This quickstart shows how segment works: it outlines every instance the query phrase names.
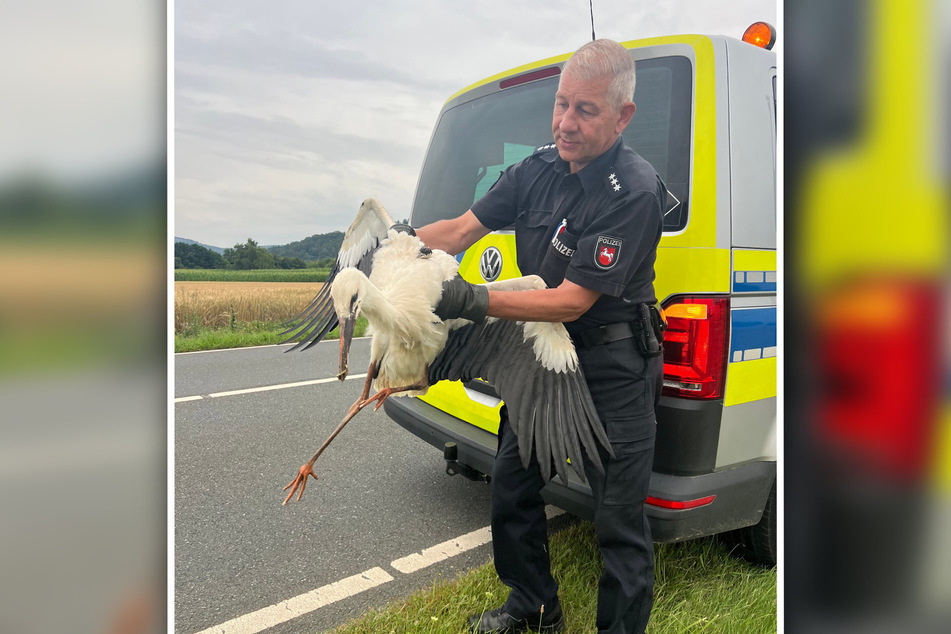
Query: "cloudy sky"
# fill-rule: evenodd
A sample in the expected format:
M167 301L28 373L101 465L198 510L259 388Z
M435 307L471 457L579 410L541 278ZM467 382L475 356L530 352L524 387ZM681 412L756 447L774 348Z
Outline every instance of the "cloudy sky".
M314 234L346 229L363 199L371 195L381 200L394 217L407 217L429 135L443 102L454 92L487 76L539 59L570 52L591 38L587 0L480 0L465 3L447 0L328 2L322 0L267 2L256 0L181 0L175 3L174 48L175 192L174 235L225 248L252 238L262 245L285 244ZM706 33L739 36L752 21L778 22L774 0L664 0L649 3L626 0L594 0L596 35L621 41L676 33Z

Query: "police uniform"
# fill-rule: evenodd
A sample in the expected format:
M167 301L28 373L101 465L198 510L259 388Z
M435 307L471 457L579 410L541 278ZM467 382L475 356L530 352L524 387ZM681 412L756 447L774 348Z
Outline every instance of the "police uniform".
M566 280L603 294L583 316L565 326L574 339L592 396L616 457L606 461L605 475L585 465L595 504L595 525L605 566L599 587L597 626L602 632L644 632L651 611L653 582L653 546L644 508L651 472L656 425L654 413L662 385L662 359L640 352L631 323L638 323L640 304L654 304L654 261L662 230L666 188L652 166L625 145L620 136L611 148L573 175L553 144L538 148L531 156L505 170L487 194L471 207L481 224L494 231L514 224L519 268L524 275L539 274L551 288ZM547 614L558 606L557 585L550 572L544 504L539 494L545 484L534 458L528 470L521 468L516 436L507 430L507 417L503 408L498 452L492 476L492 525L495 562L500 579L512 589L503 610L522 619L538 614L543 603Z

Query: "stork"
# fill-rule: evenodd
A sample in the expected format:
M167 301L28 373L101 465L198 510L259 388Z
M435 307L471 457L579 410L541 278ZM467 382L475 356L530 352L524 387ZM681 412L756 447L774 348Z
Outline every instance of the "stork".
M394 221L379 202L371 198L364 201L353 224L348 228L329 281L286 333L293 333L288 340L301 339L291 350L306 349L321 340L335 325L340 324L339 380L348 374L348 357L357 315L364 314L370 324L371 342L370 363L362 393L333 432L287 486L286 504L297 490L300 501L309 476L317 478L312 465L341 430L362 409L373 402L378 410L387 397L423 395L437 381L483 379L495 386L508 408L509 425L517 436L521 463L527 468L534 451L544 480L550 480L552 464L560 479L567 482L567 464L585 482L583 452L597 469L603 471L597 445L614 454L599 420L570 337L561 323L508 321L489 317L480 325L464 319L442 320L432 312L440 300L443 283L457 275L458 262L446 252L426 247L417 236L391 228ZM523 290L545 288L544 282L536 275L488 284L490 290Z

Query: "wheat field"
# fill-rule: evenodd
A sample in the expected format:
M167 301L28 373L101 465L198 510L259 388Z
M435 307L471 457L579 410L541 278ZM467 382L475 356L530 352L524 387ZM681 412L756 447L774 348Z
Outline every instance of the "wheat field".
M237 324L258 322L281 323L297 315L313 298L323 285L319 283L269 282L175 282L174 293L175 333L182 334L197 328L234 328Z

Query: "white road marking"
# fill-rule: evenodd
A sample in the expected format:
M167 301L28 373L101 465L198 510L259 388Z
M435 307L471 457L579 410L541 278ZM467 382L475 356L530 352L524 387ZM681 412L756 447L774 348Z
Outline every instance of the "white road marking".
M477 530L461 536L393 561L390 566L401 573L409 574L492 541L490 527L484 527ZM565 512L548 504L546 510L546 515L549 519Z
M364 572L324 586L203 630L196 634L253 634L314 611L326 605L346 599L374 587L393 581L394 577L378 566ZM409 574L492 541L490 527L484 527L464 535L394 561L390 565L399 572ZM551 505L546 505L546 517L550 519L566 512Z
M491 542L491 531L488 526L434 546L393 561L390 565L399 572L409 574L487 543Z
M197 634L254 634L308 613L335 602L345 599L382 584L393 581L393 577L381 568L377 567L352 576L233 619L202 631Z
M252 393L284 389L305 386L335 382L340 381L335 377L276 385L265 386L213 393L207 395L208 398L217 398ZM197 395L195 396L179 397L175 399L175 403L206 399L205 396ZM367 374L348 375L345 380L366 378Z

